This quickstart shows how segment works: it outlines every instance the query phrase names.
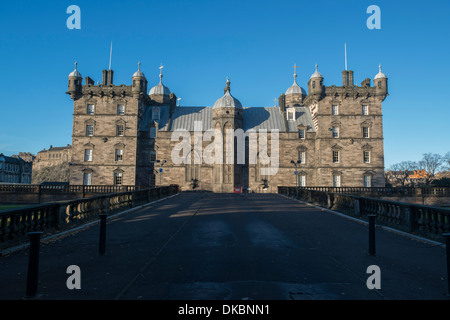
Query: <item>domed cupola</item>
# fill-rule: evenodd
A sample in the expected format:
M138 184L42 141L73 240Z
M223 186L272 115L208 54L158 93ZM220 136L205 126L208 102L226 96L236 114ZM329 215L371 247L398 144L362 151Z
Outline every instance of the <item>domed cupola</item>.
M224 96L217 100L214 104L213 109L226 108L232 108L243 109L242 105L239 100L233 97L230 93L230 82L228 78L226 83L227 85L224 90Z
M318 69L317 63L315 66L315 71L311 76L309 81L308 82L308 90L309 94L318 97L322 95L324 91L323 81L323 77L320 72L319 74L317 67Z
M75 69L67 76L70 77L82 78L82 77L81 73L77 70L77 62L75 62Z
M387 78L387 76L383 73L382 73L381 69L381 65L379 65L379 72L375 75L374 80Z
M75 100L81 97L82 95L82 77L81 73L77 70L77 62L75 62L75 68L68 76L69 83L68 84L68 89L67 93L70 95L73 100Z
M289 87L285 93L286 97L286 105L290 105L293 106L293 105L302 103L305 98L307 94L305 90L298 85L296 81L297 76L296 72L296 68L298 68L298 66L294 65L294 73L293 78L294 76L294 82L291 87Z
M159 74L160 80L160 82L155 86L150 89L149 94L150 95L162 95L169 96L171 92L168 87L164 86L162 83L162 77L163 79L162 70L163 66L161 66L160 68L159 66L160 72L160 76Z
M137 98L141 95L145 94L147 90L147 81L144 74L140 69L141 65L140 61L138 64L138 70L133 74L132 79L132 88L133 96Z

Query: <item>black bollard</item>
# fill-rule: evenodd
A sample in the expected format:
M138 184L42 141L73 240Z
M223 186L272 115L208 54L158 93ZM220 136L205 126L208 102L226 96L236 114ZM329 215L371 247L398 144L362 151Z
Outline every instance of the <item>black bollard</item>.
M375 221L376 215L368 215L369 223L369 255L374 256L375 256L376 251L375 244Z
M447 269L447 273L448 291L447 293L450 297L450 233L444 233L443 236L445 237L446 243L446 253Z
M106 236L106 226L107 214L103 213L104 214L99 214L100 220L100 229L99 248L99 253L100 255L104 255L105 254Z
M28 268L27 283L27 287L25 299L29 299L36 298L37 296L38 283L39 265L40 238L43 232L29 232L28 235L30 239L29 259Z

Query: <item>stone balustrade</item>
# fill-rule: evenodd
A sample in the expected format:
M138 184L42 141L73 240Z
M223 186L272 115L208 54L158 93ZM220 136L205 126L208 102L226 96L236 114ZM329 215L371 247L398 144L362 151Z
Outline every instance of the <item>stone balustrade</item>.
M41 231L46 235L61 231L67 229L98 219L100 213L105 213L109 214L121 211L147 203L154 200L174 194L179 192L177 186L164 186L162 187L112 193L68 201L63 201L37 205L8 210L0 211L0 249L27 241L27 233L34 231Z
M368 215L373 214L377 216L376 223L384 225L431 239L444 242L444 238L441 234L450 232L450 209L393 201L372 198L328 191L324 189L318 190L313 188L279 187L277 193L293 198L310 203L355 217L366 220ZM448 192L445 190L441 190L437 192Z

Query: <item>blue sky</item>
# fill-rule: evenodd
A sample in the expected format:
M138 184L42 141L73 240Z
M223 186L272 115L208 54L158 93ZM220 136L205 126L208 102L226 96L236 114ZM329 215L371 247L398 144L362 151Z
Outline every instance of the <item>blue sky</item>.
M96 81L101 81L101 71L108 68L110 43L113 42L112 68L115 72L114 84L129 84L140 60L150 87L157 84L160 64L165 65L163 82L180 98L183 106L210 106L223 95L226 77L230 77L232 94L246 106L274 106L274 100L292 84L292 66L297 63L298 83L304 88L317 63L327 85L341 85L344 66L344 43L347 43L348 69L354 70L356 85L368 77L373 79L380 63L389 79L389 95L383 104L385 167L404 160L420 160L424 152L444 154L450 151L448 81L450 66L449 21L450 1L444 0L414 1L298 1L234 1L177 1L101 1L7 1L0 6L0 109L0 152L9 155L22 151L35 153L50 146L63 146L71 143L73 102L67 94L67 76L74 68L74 61L78 61L78 71ZM66 8L73 3L81 8L81 30L68 30ZM381 30L368 30L366 8L373 3L381 8Z

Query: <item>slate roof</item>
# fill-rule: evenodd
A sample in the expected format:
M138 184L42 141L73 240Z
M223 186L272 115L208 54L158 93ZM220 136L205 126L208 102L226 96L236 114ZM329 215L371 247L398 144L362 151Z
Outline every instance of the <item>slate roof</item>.
M284 119L282 115L277 107L245 107L243 110L243 130L246 131L251 129L258 130L264 129L269 131L276 129L282 132L297 132L297 126L302 125L306 126L308 132L314 132L315 130L310 111L308 107L294 107L296 111L296 121L287 121L288 127L286 131ZM172 117L172 122L169 129L169 106L159 106L160 110L160 120L156 120L159 124L159 131L173 131L179 129L184 129L190 131L194 131L194 121L202 121L202 131L213 129L213 107L176 107ZM140 129L142 131L148 130L149 125L152 121L152 107L148 107L141 122Z

